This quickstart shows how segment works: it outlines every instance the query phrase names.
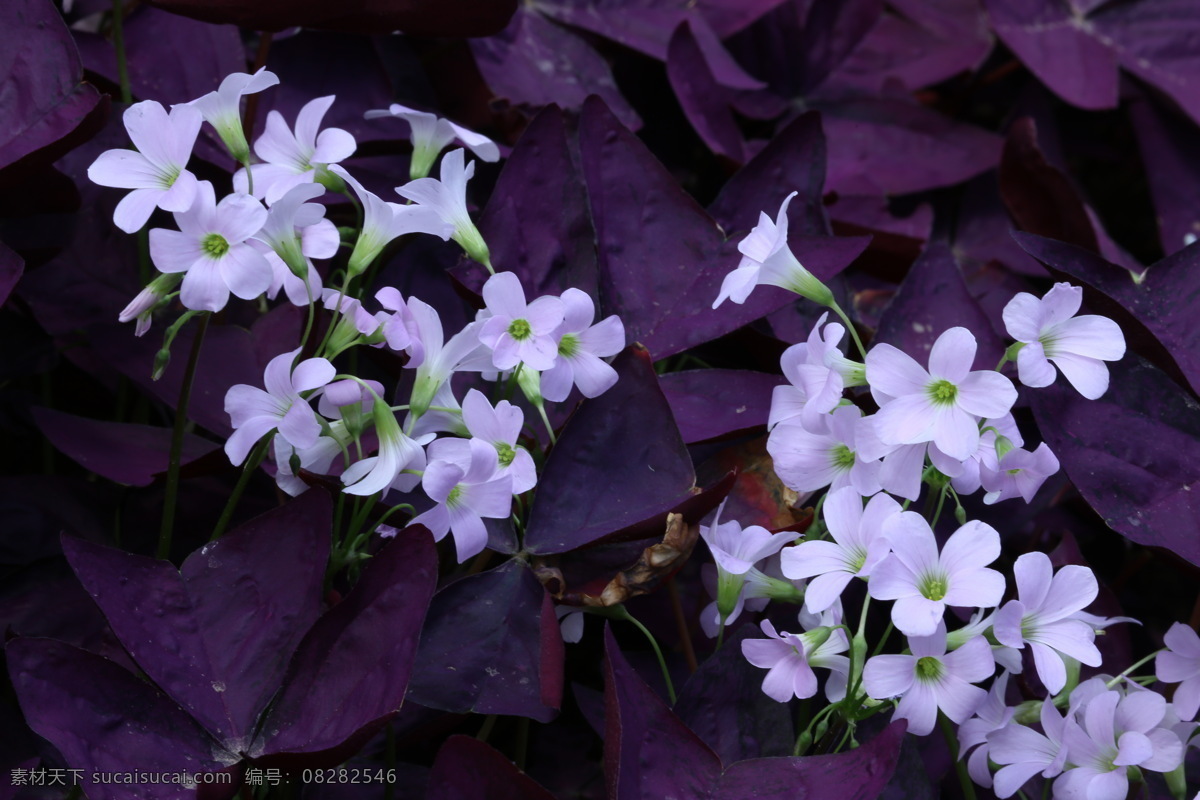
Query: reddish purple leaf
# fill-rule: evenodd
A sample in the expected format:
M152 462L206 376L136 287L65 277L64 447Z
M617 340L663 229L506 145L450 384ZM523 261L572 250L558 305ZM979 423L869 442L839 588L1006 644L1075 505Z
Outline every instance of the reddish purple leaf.
M9 296L24 272L24 261L20 256L0 240L0 307L7 302Z
M332 508L328 495L312 490L287 505L255 519L190 555L179 573L170 563L64 537L64 551L79 579L103 611L118 638L146 673L233 753L246 749L260 711L278 688L291 653L320 612L321 587L328 553Z
M746 370L703 369L661 375L659 382L684 441L689 444L767 425L773 388L786 382L781 376Z
M974 365L974 369L992 369L1004 352L1005 344L992 326L987 316L971 296L952 251L944 242L931 241L908 273L890 304L881 316L874 341L892 344L924 364L935 340L947 329L958 326L965 327L974 334L978 344Z
M628 347L612 364L620 377L613 387L595 399L586 400L567 424L548 460L536 494L525 536L526 551L546 555L572 550L671 509L691 496L696 481L693 466L645 348Z
M83 771L79 779L89 798L96 800L125 800L132 796L127 786L93 781L94 772L123 773L136 771L149 773L218 772L238 760L236 755L223 750L197 723L156 688L106 659L50 639L19 638L8 643L6 650L9 672L27 722L33 730L53 744L61 753L69 766ZM195 789L168 783L139 785L137 796L151 800L174 800L195 796Z
M136 486L149 486L168 466L172 433L170 428L87 419L47 408L32 408L31 412L42 432L55 447L88 470L117 483ZM182 463L188 463L217 449L218 445L188 433L183 440Z
M599 95L627 126L638 128L641 120L618 90L607 62L581 37L533 11L520 8L504 31L490 38L473 40L470 45L483 78L496 95L517 106L525 106L535 109L552 104L569 109L580 109L589 95Z
M407 529L383 547L366 565L359 580L346 598L323 615L305 636L289 666L285 683L264 717L252 750L253 756L287 753L320 753L374 733L401 707L413 668L418 639L437 577L437 554L428 531L419 526Z
M1200 291L1200 245L1192 245L1171 255L1148 268L1136 282L1128 271L1078 247L1025 233L1015 233L1014 237L1025 250L1056 273L1097 292L1089 301L1099 312L1112 317L1120 324L1128 340L1168 371L1177 369L1194 391L1200 392L1200 328L1195 323L1195 309L1192 300Z
M512 559L497 568L452 582L434 596L422 636L411 691L412 699L422 705L456 713L515 715L549 723L559 713L563 684L563 644L549 595L526 565Z
M1111 380L1108 393L1095 402L1083 398L1060 377L1052 387L1030 393L1041 432L1080 493L1114 530L1138 543L1166 548L1194 564L1200 564L1200 423L1194 399L1161 371L1138 358L1127 358L1110 366Z
M512 761L485 742L473 737L457 735L449 737L439 750L429 777L430 790L426 800L554 800L553 796L535 781L523 773Z
M47 164L71 146L45 151L74 132L101 104L101 97L94 87L82 81L82 69L78 53L69 31L51 0L8 0L0 10L0 116L5 122L0 132L0 170L43 150Z

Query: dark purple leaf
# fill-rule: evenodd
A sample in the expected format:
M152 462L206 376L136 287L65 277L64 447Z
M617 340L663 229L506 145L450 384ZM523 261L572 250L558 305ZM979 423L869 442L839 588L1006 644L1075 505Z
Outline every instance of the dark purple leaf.
M22 638L9 642L6 648L9 671L26 719L32 729L54 745L72 768L84 770L79 780L92 800L125 800L132 795L127 787L93 781L93 772L123 773L134 771L158 773L217 772L237 760L237 756L223 750L195 721L154 687L106 659L53 640ZM176 784L139 785L138 797L173 799L194 796L195 790Z
M70 144L51 150L47 149L69 136L95 111L103 110L101 96L93 86L82 82L82 68L74 42L55 5L49 0L10 0L0 11L0 115L5 122L0 132L0 171L42 150L47 163L69 148Z
M561 705L564 648L549 596L528 567L512 559L496 569L459 579L439 591L431 604L421 642L410 697L423 705L457 713L499 714L527 717L546 723L556 716Z
M483 741L470 736L456 735L446 740L438 752L429 779L431 790L427 796L428 800L554 800L553 796L519 769L513 762Z
M1080 493L1114 530L1138 543L1166 548L1194 564L1200 564L1200 420L1193 397L1155 367L1133 356L1110 365L1111 381L1107 394L1095 402L1084 399L1060 377L1052 387L1030 393L1041 432Z
M953 250L968 276L993 261L1003 265L1008 271L1028 276L1045 277L1045 269L1018 246L1012 237L1013 225L999 194L996 173L990 173L971 180L964 186L953 235Z
M993 133L953 119L904 98L881 97L823 101L813 105L822 111L829 156L825 189L845 194L903 194L956 184L993 167L998 163L1002 140Z
M793 191L799 192L788 207L789 233L792 237L829 235L829 225L822 200L825 178L826 146L819 113L809 112L798 117L777 133L763 149L727 182L708 210L730 237L745 233L757 224L760 212L767 212L773 219L779 207L771 208L770 203L780 201ZM824 278L833 277L830 273L818 275Z
M720 84L707 61L690 23L682 22L671 38L667 54L667 73L673 90L685 114L703 141L713 152L739 162L745 160L745 148L742 135L731 108L736 91Z
M767 672L750 664L741 653L741 641L747 638L762 638L756 625L744 625L731 636L727 634L724 646L707 659L680 690L674 710L682 722L706 742L726 765L750 758L790 756L794 744L793 719L788 705L779 703L762 692L762 682Z
M44 434L55 447L91 472L120 484L142 486L150 485L157 475L166 471L168 466L172 432L170 428L87 419L46 408L34 408L31 413ZM189 434L183 440L182 463L188 463L215 450L216 444Z
M612 363L620 378L614 386L599 397L585 401L568 423L549 458L537 491L526 532L525 547L531 553L550 554L569 551L670 509L690 497L696 480L690 459L646 349L631 346Z
M1130 103L1129 107L1154 205L1159 228L1159 236L1164 252L1170 255L1200 235L1200 151L1197 147L1197 132L1195 124L1166 108L1148 92Z
M437 559L433 541L425 528L408 528L388 543L367 563L358 582L346 598L322 616L305 636L289 666L284 684L265 717L254 745L254 754L316 753L338 747L352 737L372 733L401 707L413 668L420 631L437 580Z
M617 88L608 64L584 39L535 12L520 8L505 31L485 39L472 40L470 45L483 78L496 95L517 106L526 106L534 109L553 104L569 109L580 109L589 95L595 94L601 97L626 125L635 128L640 126L639 116L624 99Z
M780 376L746 370L703 369L692 371L669 373L660 377L660 387L665 395L684 441L689 444L767 425L773 389L786 381Z
M369 34L400 30L412 36L435 37L488 36L503 28L517 6L516 0L450 0L440 3L431 3L420 0L364 0L346 4L330 3L325 0L262 0L248 4L239 0L153 0L152 4L172 12L207 22L232 24L251 29L276 31L297 26L301 27Z
M292 651L319 613L320 592L328 553L332 508L328 496L313 490L285 506L260 517L191 555L178 573L172 564L64 537L64 551L81 582L96 601L127 650L152 679L232 751L245 750L259 712L278 687Z
M13 289L24 272L24 260L0 240L0 306L4 305Z
M944 242L931 241L908 273L891 303L881 317L874 341L892 344L924 364L935 340L947 329L958 326L968 328L979 343L974 363L974 369L992 369L1004 352L1005 344L993 328L987 316L971 296L952 252Z
M890 725L874 738L859 748L834 755L778 758L762 758L739 762L727 768L721 778L719 788L712 794L713 800L739 800L744 797L747 785L754 787L755 797L764 800L789 800L796 797L834 797L844 800L874 800L879 797L894 773L904 735L904 724L896 723Z
M139 100L155 100L169 108L171 104L187 102L217 89L224 77L230 73L246 71L245 51L235 26L203 23L143 5L125 17L123 29L130 85L133 96ZM111 42L98 34L76 33L85 67L117 85L119 81L116 52ZM178 58L181 51L189 54L187 59Z
M993 29L1000 38L1040 80L1064 100L1077 106L1090 109L1112 108L1117 105L1118 93L1117 55L1095 38L1085 20L1075 16L1064 0L985 0Z
M101 542L108 536L117 506L111 487L97 482L87 482L83 478L43 475L19 475L0 478L0 519L5 520L5 535L0 538L0 564L27 564L45 558L61 554L60 537L64 532L69 535Z
M1015 233L1014 238L1031 255L1057 273L1098 292L1088 300L1100 312L1112 317L1120 324L1128 340L1167 370L1178 369L1194 391L1200 392L1200 329L1195 324L1195 310L1192 300L1200 290L1200 246L1192 245L1171 255L1148 268L1137 280L1126 270L1077 247L1025 233ZM1142 335L1147 330L1151 336Z

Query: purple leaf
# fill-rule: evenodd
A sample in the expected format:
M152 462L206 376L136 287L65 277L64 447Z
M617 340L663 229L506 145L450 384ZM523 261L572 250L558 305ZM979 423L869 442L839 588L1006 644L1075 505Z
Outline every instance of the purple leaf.
M586 400L571 418L550 455L534 501L525 538L525 547L531 553L552 554L574 549L670 509L691 496L696 479L689 456L646 350L635 346L620 354L612 364L620 377L615 385L597 398Z
M24 261L20 256L0 240L0 307L7 302L9 296L24 272Z
M486 39L471 40L470 45L483 78L495 94L515 105L536 108L553 104L569 109L580 109L590 94L601 96L627 126L640 127L640 119L618 90L607 62L584 39L535 12L520 8L504 31Z
M781 376L746 370L703 369L665 374L659 378L660 387L665 395L684 441L690 444L767 425L773 388L785 382Z
M513 762L485 742L470 736L456 735L448 738L439 750L429 777L430 789L427 800L554 800L553 796L519 769Z
M436 551L427 530L417 527L407 529L389 542L366 564L359 581L345 599L322 616L305 636L289 666L284 684L263 720L253 751L254 755L289 753L316 753L337 747L353 737L372 735L401 706L413 667L419 635L436 582L437 564Z
M119 639L148 676L234 753L245 749L261 709L278 688L290 655L318 614L332 512L329 496L314 490L283 507L250 521L219 541L205 546L187 558L180 573L169 563L65 537L63 550L80 580L106 616Z
M1154 264L1137 280L1126 270L1075 246L1024 233L1015 233L1014 237L1025 250L1052 270L1096 291L1099 295L1088 298L1096 310L1113 318L1120 324L1128 340L1168 371L1177 369L1194 391L1200 392L1200 329L1195 324L1195 310L1191 301L1200 290L1200 245L1192 245Z
M0 119L6 120L0 135L0 171L41 150L41 157L47 164L74 145L66 141L55 148L49 149L80 128L80 135L90 136L95 131L80 127L93 112L102 113L108 105L93 86L82 82L82 67L74 42L55 5L49 0L10 0L0 12L0 78Z
M1196 126L1159 102L1153 95L1146 93L1131 102L1129 107L1159 226L1159 236L1164 252L1171 255L1191 241L1188 237L1200 237L1200 153L1196 146Z
M756 798L764 800L789 800L796 797L835 797L847 800L876 800L888 784L895 770L904 736L904 723L894 723L861 747L838 754L803 757L762 758L738 762L729 767L722 775L719 788L712 796L714 800L739 800L745 796L745 787L753 785Z
M681 22L671 38L667 54L667 74L673 90L685 114L705 144L715 153L740 162L745 160L745 148L742 135L731 107L737 91L722 85L714 74L692 29L692 22Z
M158 474L165 472L168 466L172 432L170 428L87 419L47 408L34 408L30 410L46 438L58 449L88 470L117 483L136 486L149 486ZM217 449L217 445L194 435L185 435L181 463L188 463Z
M422 637L411 690L412 699L423 705L457 713L518 715L547 723L556 716L561 705L564 648L550 597L527 566L513 559L493 570L459 579L439 591L434 597Z
M1111 380L1108 393L1095 402L1084 399L1060 377L1053 386L1030 394L1040 430L1078 490L1111 528L1138 543L1166 548L1196 565L1200 563L1200 427L1193 398L1158 369L1139 359L1127 358L1110 366Z
M6 652L11 678L27 722L34 731L52 743L72 768L84 770L80 778L88 797L94 800L124 800L132 795L126 787L93 781L93 772L122 773L136 771L157 773L218 772L238 759L222 749L200 726L156 688L108 660L65 644L47 639L20 638L7 643ZM137 796L154 800L193 797L196 790L170 783L141 785Z
M934 342L947 329L958 326L965 327L974 334L978 343L974 364L974 369L992 369L1002 356L1005 346L986 315L971 296L952 251L944 242L931 241L908 273L890 304L881 317L874 341L892 344L910 355L921 363L925 363Z

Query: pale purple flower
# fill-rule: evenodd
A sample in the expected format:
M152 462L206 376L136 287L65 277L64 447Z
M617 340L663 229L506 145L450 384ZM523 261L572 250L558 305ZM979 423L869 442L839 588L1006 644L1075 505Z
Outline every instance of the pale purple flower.
M708 638L717 638L723 626L729 626L738 619L743 610L750 612L762 611L770 603L770 598L763 594L749 595L747 588L752 589L758 585L754 579L757 568L746 574L747 581L738 593L732 609L723 618L719 606L720 583L719 570L715 564L706 563L701 566L701 580L707 594L714 599L702 609L699 616L701 629Z
M966 624L947 633L948 648L952 650L960 646L970 639L982 635L987 636L991 630L995 612L989 613L984 609L977 609ZM1023 664L1020 652L1013 648L1000 644L990 644L994 660L1003 670L1013 674L1020 674L1023 670ZM989 644L993 637L988 636Z
M324 194L324 187L313 184L305 184L293 188L277 199L271 207L261 228L252 238L270 249L300 281L302 288L309 271L309 263L303 248L302 231L318 226L322 221L327 224L318 230L310 245L310 251L319 250L326 259L336 253L339 238L335 227L324 218L325 208L320 204L308 202ZM319 286L314 297L320 298Z
M268 299L275 299L282 288L290 303L302 307L322 299L325 291L321 275L312 262L314 258L327 259L336 254L340 239L336 226L326 218L316 223L298 230L299 248L305 269L305 278L298 277L276 252L259 243L255 248L261 251L273 269L273 280L267 292ZM252 238L252 244L258 241Z
M379 444L377 455L357 461L346 469L342 476L345 493L360 496L368 496L394 488L407 491L414 487L419 479L418 474L401 474L406 470L418 471L425 468L426 456L420 443L404 434L387 404L376 399L371 411Z
M253 195L272 205L294 187L311 183L318 177L319 168L338 163L351 156L356 150L355 138L347 131L336 128L329 128L318 133L322 119L334 101L334 95L313 99L303 106L297 116L295 132L289 129L282 115L274 109L268 114L263 134L255 141L254 152L264 163L250 165L248 169L253 180ZM246 171L244 167L234 174L233 185L236 191L251 192Z
M279 83L278 77L263 67L252 75L244 73L233 73L225 77L217 90L185 104L198 110L206 121L213 126L235 160L245 164L249 157L249 147L242 127L240 101L243 96L260 92Z
M253 299L264 293L271 285L273 273L269 263L247 240L259 232L267 217L267 211L256 199L244 194L228 195L217 204L211 183L204 181L198 184L195 201L190 210L173 214L180 231L156 228L149 232L150 255L156 267L164 273L185 273L179 298L185 307L195 310L219 311L225 306L231 293L243 299Z
M557 359L552 367L541 374L540 392L545 399L557 402L565 400L574 384L585 397L594 398L608 390L618 379L614 369L602 359L616 354L624 349L626 341L624 327L618 316L612 315L592 326L595 308L592 298L581 290L569 287L560 297L564 310L564 320L552 334L557 341Z
M1100 398L1107 389L1109 381L1108 370L1104 362L1119 360L1125 354L1125 341L1119 326L1109 318L1093 315L1075 316L1082 303L1083 289L1066 283L1057 283L1042 299L1027 293L1018 293L1003 309L1003 318L1008 333L1019 342L1025 343L1017 353L1018 377L1023 384L1035 388L1049 386L1056 377L1055 365L1082 396L1088 399Z
M965 758L970 750L968 761L968 774L976 784L990 788L992 784L992 777L988 767L990 745L988 739L989 735L1007 726L1014 716L1015 709L1006 705L1005 697L1010 673L1004 672L995 679L985 699L975 711L975 715L961 724L958 730L959 759Z
M469 215L466 204L466 185L474 173L475 163L464 166L464 150L458 148L448 153L442 160L439 180L427 177L418 179L395 189L401 196L416 203L416 207L426 211L432 211L453 230L451 236L472 259L491 268L489 251L485 242Z
M550 296L540 297L527 305L519 277L510 272L501 272L490 277L481 289L489 317L485 318L479 332L479 341L492 350L493 365L499 370L511 369L522 363L536 371L548 370L554 365L558 355L558 345L554 337L555 331L564 320L565 310L563 300Z
M340 165L334 165L328 168L352 187L362 204L363 210L363 225L349 259L349 269L352 274L361 274L379 254L386 245L400 236L411 233L422 232L448 239L453 229L432 210L418 206L404 205L387 202L367 190Z
M987 492L984 497L984 504L994 504L1003 500L1019 496L1029 503L1048 477L1056 473L1060 466L1059 461L1044 441L1033 453L1020 448L1011 449L999 458L995 470L985 463L980 465L980 479Z
M334 462L355 439L343 420L334 420L311 447L297 449L278 435L272 442L276 472L275 479L279 488L290 496L298 496L310 487L294 473L293 460L298 468L322 475L328 475Z
M1068 751L1068 761L1075 766L1062 774L1055 783L1055 797L1085 797L1089 800L1120 800L1128 794L1127 766L1159 772L1169 772L1183 762L1184 746L1174 731L1159 726L1166 715L1167 703L1161 695L1138 687L1123 695L1117 690L1101 691L1090 696L1067 720L1062 740Z
M1192 720L1200 707L1200 638L1192 628L1176 621L1164 636L1165 649L1156 655L1156 675L1159 680L1168 683L1178 683L1173 696L1173 706L1183 720Z
M360 417L372 413L376 397L380 397L385 393L382 384L373 380L352 380L346 379L327 384L319 394L317 407L320 414L332 420Z
M871 597L881 600L895 600L891 615L895 626L908 636L929 636L940 625L946 606L977 608L996 607L1003 596L1005 584L1002 574L985 567L1001 555L999 535L994 528L980 521L969 521L950 536L939 555L935 537L928 523L916 512L903 512L889 518L886 525L892 552L873 572L868 586Z
M491 139L430 113L416 110L397 104L391 104L387 110L372 110L365 112L364 117L370 119L390 117L404 120L410 127L410 138L413 148L412 158L410 164L410 176L413 180L427 177L438 154L451 142L457 140L472 151L477 157L486 162L496 162L500 156L499 148Z
M822 430L814 432L795 422L786 422L775 427L768 437L767 449L772 458L774 470L785 485L799 492L813 492L828 485L833 492L850 485L861 496L872 496L882 489L879 477L881 466L878 460L866 457L858 447L860 437L873 435L871 418L864 418L857 407L847 405L819 418L817 426Z
M1063 660L1064 654L1088 666L1098 667L1103 659L1094 644L1095 634L1088 624L1071 616L1094 601L1098 593L1098 585L1091 569L1076 565L1063 566L1055 575L1048 556L1038 551L1021 555L1015 562L1014 569L1018 598L1007 603L996 612L993 623L996 639L1005 645L1019 649L1029 642L1040 679L1051 694L1059 693L1066 684L1066 672Z
M537 482L536 468L531 454L517 443L524 421L523 410L505 400L499 401L494 408L480 391L471 388L462 401L463 420L472 438L489 444L496 449L498 460L497 476L512 478L512 493L520 494L534 487ZM462 462L470 460L468 439L439 439L430 447L431 458Z
M136 319L135 336L141 337L150 329L153 313L175 289L183 278L178 274L164 274L156 277L120 312L118 319L121 323Z
M767 284L782 287L825 306L833 306L834 299L829 289L801 265L791 251L787 241L788 229L787 207L797 192L793 192L784 200L774 221L764 212L760 212L759 222L737 247L743 256L737 268L726 275L713 308L718 308L727 298L741 305L756 286Z
M125 233L133 233L143 228L156 207L173 212L185 212L191 207L196 195L197 179L186 167L202 122L201 114L190 108L177 106L169 113L156 101L148 100L131 105L123 115L125 127L137 150L117 149L104 152L88 168L88 179L101 186L134 189L118 203L114 213L114 224Z
M510 477L496 477L498 462L495 447L474 438L470 443L470 459L465 463L434 459L425 469L421 482L426 494L437 504L413 519L411 523L425 525L433 534L435 541L440 541L449 531L453 535L458 559L460 563L482 551L487 545L487 530L481 518L506 518L511 514L512 484Z
M892 719L907 719L909 732L919 736L927 735L933 730L939 708L949 719L957 723L964 723L985 700L987 692L973 684L988 678L994 672L994 662L986 640L982 636L973 638L952 652L946 654L946 628L940 620L930 636L908 636L910 655L881 655L870 658L864 666L863 684L869 696L876 699L901 698Z
M877 434L884 444L916 444L931 441L946 455L961 461L977 451L979 439L978 419L1001 417L1010 410L1017 397L1017 390L1005 376L993 371L971 371L977 347L975 337L966 328L954 327L944 332L931 347L928 372L908 355L887 344L876 345L866 356L866 376L873 395L882 408L875 416Z
M240 465L256 442L272 430L278 430L277 436L299 450L315 445L322 431L313 409L300 393L316 390L333 380L335 373L333 365L325 358L313 358L302 361L293 370L292 365L299 349L274 357L264 371L265 390L242 384L232 386L226 394L225 407L234 429L224 448L233 465Z
M832 323L824 328L829 340L821 339L821 327L827 315L822 315L806 341L789 347L782 355L780 361L782 370L790 384L774 387L767 428L772 429L779 423L795 420L811 433L824 433L824 417L839 405L847 382L844 373L835 368L835 364L849 363L835 346L845 331L840 324Z
M381 324L381 332L388 347L393 350L407 352L409 356L406 366L412 368L418 367L424 358L424 350L417 337L416 322L406 302L400 292L393 287L384 287L376 292L375 298L386 311L377 313L375 317Z
M720 517L725 505L723 501L715 513L711 525L700 525L699 534L708 546L718 567L718 608L726 617L731 613L749 573L755 570L755 563L772 555L797 538L795 533L786 531L773 534L760 526L751 526L744 529L735 519L721 524Z
M986 469L993 471L999 470L997 450L998 437L1003 436L1011 446L1019 447L1023 445L1023 439L1012 415L1008 413L999 418L984 420L981 427L979 446L971 456L959 463L958 474L952 476L951 485L957 493L964 496L975 493L982 485L981 470ZM941 454L934 447L930 456Z
M989 758L1002 767L995 773L992 784L994 793L1000 798L1012 797L1034 774L1041 773L1044 778L1052 778L1062 773L1068 753L1063 744L1063 735L1066 722L1051 700L1042 703L1040 714L1042 734L1011 719L1001 728L987 735Z
M850 649L845 630L822 627L800 634L778 633L769 620L763 620L759 626L768 639L747 639L742 641L742 653L753 666L769 669L762 685L763 692L778 702L786 702L794 697L803 699L815 696L818 686L813 668L826 668L841 676L841 680L835 683L832 675L826 690L830 700L840 699L838 689L843 697L845 690L845 677L849 671L849 660L841 654Z
M579 607L562 605L555 605L555 614L560 626L560 633L564 642L569 643L578 643L582 638L584 630L584 614Z
M337 310L341 315L338 326L344 325L354 332L354 339L359 334L365 337L371 337L376 333L382 323L377 317L365 309L361 302L355 298L343 294L337 289L325 288L322 294L322 304L328 310L332 311ZM342 338L336 333L331 336L331 342L335 342ZM340 346L332 346L328 349L340 351ZM348 331L345 336L351 335Z
M456 371L481 371L491 367L491 354L480 342L478 334L483 322L471 322L446 342L440 318L435 309L417 298L410 297L407 304L414 326L414 349L419 344L424 356L417 368L410 402L411 413L406 425L406 429L428 410L434 397Z
M823 509L824 520L833 541L807 541L781 552L782 568L784 576L794 579L810 578L805 595L805 608L811 612L820 612L833 605L853 577L869 577L872 571L889 553L890 547L884 532L885 521L902 511L899 504L887 494L875 494L864 509L861 496L852 488L848 487L828 493Z

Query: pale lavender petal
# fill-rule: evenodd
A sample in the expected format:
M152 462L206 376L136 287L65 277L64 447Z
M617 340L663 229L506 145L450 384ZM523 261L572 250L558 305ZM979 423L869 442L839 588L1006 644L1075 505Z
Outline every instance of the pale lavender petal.
M743 656L753 665L760 668L769 669L795 651L791 643L775 638L768 639L744 639L741 645Z
M226 441L224 449L232 465L237 466L243 462L249 452L260 439L269 432L277 427L278 419L274 417L258 416L248 420L234 431Z
M1063 282L1055 284L1040 301L1040 321L1042 329L1059 324L1073 317L1080 309L1083 297L1083 288Z
M222 199L216 207L217 226L213 229L224 236L231 244L240 243L253 236L261 230L268 217L268 212L257 199L245 194L231 194Z
M483 551L487 543L487 530L480 516L467 507L452 507L448 509L449 521L449 527L454 539L457 561L461 563Z
M297 365L291 374L291 382L296 392L310 391L329 384L333 379L336 373L334 366L326 358L309 358Z
M808 583L805 592L804 602L807 609L814 614L822 612L832 606L839 598L852 578L852 574L847 571L827 571L816 577Z
M594 318L595 312L595 305L590 295L579 289L571 287L564 291L560 297L564 308L564 317L560 332L564 333L568 332L575 333L581 332L590 326Z
M303 449L313 446L319 437L321 430L311 407L303 400L293 403L284 416L278 421L279 434L297 449Z
M1048 622L1062 619L1088 606L1098 596L1098 583L1091 569L1078 565L1068 565L1061 568L1054 577L1044 595L1044 601L1029 603L1044 610L1041 618ZM1046 559L1042 580L1047 579L1050 570L1049 559L1043 554L1037 554ZM1026 557L1022 556L1017 565Z
M914 685L916 657L904 655L878 655L867 660L863 673L863 684L868 694L875 699L887 699L905 694Z
M961 526L946 542L942 550L941 562L953 580L956 575L984 567L999 558L1001 549L998 532L988 524L973 519Z
M572 359L560 358L551 369L544 371L541 375L540 390L544 399L559 403L568 396L574 383L574 371L572 365Z
M947 406L936 409L933 419L933 428L932 439L938 449L950 457L964 461L977 451L979 446L979 435L977 419L958 406ZM885 409L907 398L902 398L889 405Z
M149 244L151 259L157 269L165 273L173 273L186 272L200 259L205 256L197 240L180 232L167 229L156 228L149 231Z
M1041 326L1040 313L1041 301L1035 296L1028 293L1022 292L1015 295L1003 309L1002 316L1008 334L1017 341L1029 343L1036 341L1040 334Z
M864 512L861 496L855 491L848 489L830 493L826 498L823 508L824 519L831 535L842 547L860 544L861 539L858 534L860 524L863 519Z
M927 447L924 443L899 447L884 458L879 474L880 483L886 491L904 498L914 501L918 499L921 487L921 480Z
M892 547L897 558L915 574L923 574L941 567L936 539L928 523L916 512L906 511L889 518L884 528L884 532Z
M354 154L357 148L357 142L351 133L339 128L328 128L320 133L317 139L316 146L310 158L311 163L318 164L332 164L340 162L348 158Z
M960 383L970 372L977 348L976 338L964 327L953 327L942 333L932 346L929 359L929 374L934 378L944 379L956 384Z
M925 387L930 381L930 374L908 355L888 344L878 344L866 355L866 375L873 394L880 391L894 398L923 392Z
M1171 651L1185 658L1200 661L1200 636L1189 626L1179 622L1175 622L1164 636L1164 642ZM1162 678L1172 682L1179 679ZM1200 664L1196 665L1200 669Z
M575 383L583 395L588 398L597 397L605 392L617 382L618 376L614 368L599 358L587 352L581 352L574 357L560 359L560 363L564 361L569 361L571 366L571 374ZM545 377L547 373L543 373L543 396L552 399L545 392Z
M114 224L121 230L127 233L135 233L144 226L157 206L158 201L165 192L160 189L146 189L134 189L120 201L114 211Z
M498 161L500 154L498 146L488 137L457 125L452 122L447 121L455 134L455 138L472 151L477 157L486 162L493 162Z
M163 189L164 185L160 170L141 153L126 149L114 149L102 153L88 168L87 174L91 181L102 186L117 188L138 188Z
M551 334L562 323L564 315L563 304L559 298L550 296L544 296L536 299L526 307L523 318L527 320L535 334Z
M993 631L997 640L1008 647L1019 648L1024 647L1024 640L1020 625L1026 612L1025 604L1017 600L1012 600L1002 606L997 610L992 619Z
M586 352L601 357L616 355L626 346L626 336L624 326L619 317L612 314L595 325L580 332L579 339L580 347Z
M891 616L896 628L908 636L924 637L932 635L936 630L944 615L946 602L930 600L922 596L914 594L897 599L892 607ZM871 585L878 579L878 569L876 576L872 578ZM879 568L881 570L889 562L885 561Z
M526 300L524 291L518 276L511 272L500 272L488 278L483 287L481 292L487 308L494 315L512 318L520 318L525 315L526 307Z
M743 304L757 284L761 268L757 263L744 266L741 266L726 274L717 297L712 306L713 310L717 308L727 299L739 304Z
M1065 666L1060 655L1049 647L1038 642L1031 642L1030 645L1038 675L1043 684L1050 695L1056 695L1062 690L1066 683L1067 676Z
M1102 396L1107 390L1109 382L1109 372L1103 361L1067 353L1062 353L1052 358L1053 362L1077 391L1085 398L1093 400Z
M901 698L892 719L908 719L908 732L914 735L921 736L927 735L932 732L937 717L938 703L932 687L920 681L915 681L911 689Z
M1114 718L1115 725L1119 730L1147 732L1161 723L1166 712L1166 700L1162 695L1152 691L1134 691L1126 695L1118 704Z
M992 419L1001 417L1010 411L1017 398L1017 390L1008 378L996 372L983 370L972 372L958 384L956 404L964 410L978 417Z
M1140 764L1143 769L1159 772L1169 772L1180 766L1183 762L1185 746L1174 731L1162 728L1156 728L1146 734L1152 745L1152 754Z
M340 238L336 227L331 220L323 219L313 225L307 226L301 231L302 243L302 253L309 258L327 259L333 257L337 252L339 246Z
M141 153L152 163L161 167L165 167L176 164L172 122L163 106L156 101L146 100L134 104L128 107L123 116L123 121L130 138L137 149Z
M943 677L936 690L937 702L938 706L947 717L957 723L965 722L986 699L986 691L972 684L952 673Z
M1002 573L989 569L977 569L953 576L944 598L945 604L957 607L989 608L997 606L1003 597L1005 589L1005 581Z
M429 529L435 541L440 541L450 531L450 516L445 504L439 504L417 516L410 521L409 525L422 525Z
M269 288L273 277L273 272L269 263L262 254L246 243L233 246L218 262L223 280L230 290L239 298L248 300L257 298Z
M1046 358L1043 347L1040 342L1035 341L1022 348L1017 354L1018 378L1023 385L1033 388L1043 388L1052 384L1058 373Z
M219 311L227 304L230 292L217 261L205 258L198 261L187 272L181 285L180 300L184 306L193 310ZM268 273L267 285L271 278Z
M509 477L505 476L497 479L464 487L463 503L471 508L476 515L492 518L502 518L510 516L512 503L512 484Z
M235 429L243 426L250 419L257 416L265 416L276 417L279 412L279 402L266 392L259 388L243 384L231 386L226 394L224 406L226 413L230 415L232 425Z
M315 149L321 122L336 98L335 94L313 99L304 105L297 115L295 127L295 139L309 150ZM330 163L325 160L320 163Z
M781 555L781 568L784 576L790 579L803 579L829 572L839 572L847 575L847 581L850 575L846 570L846 553L839 545L826 541L809 541L783 551Z
M889 444L916 444L932 440L935 435L935 427L938 422L938 413L928 397L922 394L910 394L895 399L883 406L874 416L876 432L882 442Z
M284 167L291 173L301 172L308 168L307 154L289 128L283 117L278 111L272 110L268 114L263 132L254 144L254 151L262 160L278 166ZM256 173L256 191L258 177Z
M424 472L422 479L422 487L428 496L439 504L444 503L453 488L462 481L464 473L459 467L449 462L437 460L431 460Z

